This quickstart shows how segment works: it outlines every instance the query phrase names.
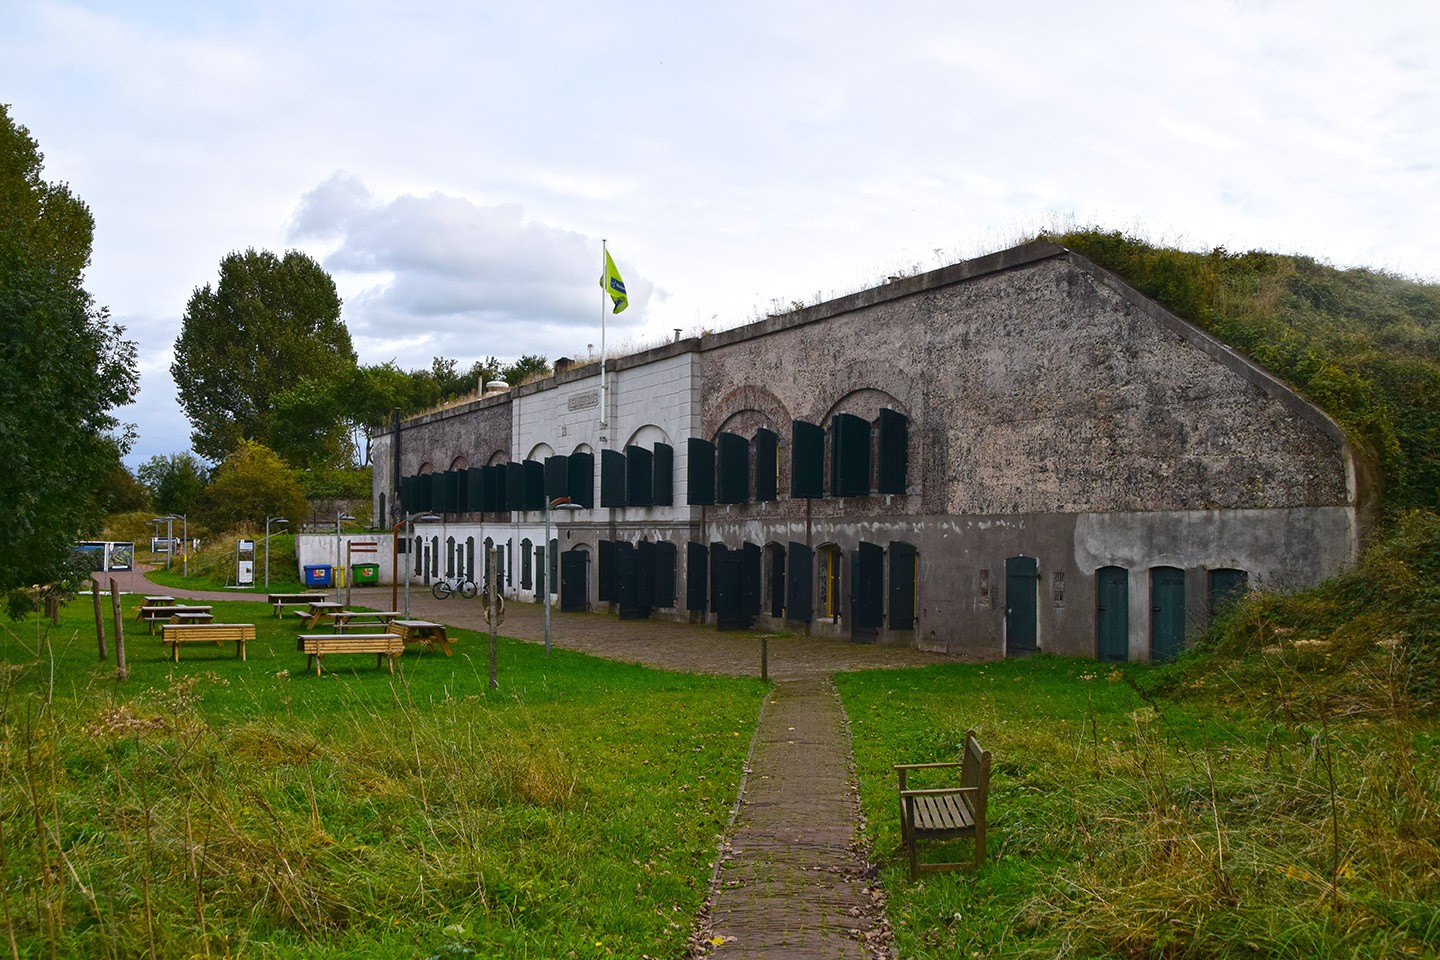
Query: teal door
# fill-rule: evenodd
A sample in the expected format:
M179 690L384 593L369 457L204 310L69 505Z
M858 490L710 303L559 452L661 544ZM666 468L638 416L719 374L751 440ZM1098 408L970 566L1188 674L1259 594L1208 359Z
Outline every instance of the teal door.
M1098 642L1097 658L1103 662L1120 662L1128 660L1129 634L1128 571L1123 568L1110 566L1097 570L1097 630Z
M1229 568L1218 568L1209 571L1209 607L1212 615L1218 615L1224 612L1248 590L1248 574L1244 570Z
M1006 560L1005 648L1007 657L1019 657L1035 653L1037 649L1038 565L1037 559L1026 557L1013 557Z
M1151 571L1151 660L1157 662L1173 660L1183 650L1185 638L1185 578L1183 570L1171 567L1155 567Z

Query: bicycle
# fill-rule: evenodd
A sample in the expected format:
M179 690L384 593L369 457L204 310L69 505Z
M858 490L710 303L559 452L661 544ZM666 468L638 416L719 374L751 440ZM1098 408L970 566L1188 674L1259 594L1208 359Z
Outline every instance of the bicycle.
M456 593L467 599L474 598L478 590L478 585L461 574L453 577L444 577L436 581L432 587L432 593L435 598L441 600L446 599Z

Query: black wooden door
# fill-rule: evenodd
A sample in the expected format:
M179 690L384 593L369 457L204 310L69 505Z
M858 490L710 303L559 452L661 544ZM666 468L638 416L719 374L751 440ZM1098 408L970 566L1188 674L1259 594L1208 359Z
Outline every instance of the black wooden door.
M687 542L686 585L686 607L689 611L703 613L708 609L709 563L709 553L705 543Z
M786 588L786 557L785 548L778 544L770 544L765 548L769 565L767 582L770 602L769 615L777 620L785 615Z
M745 566L743 552L726 550L717 554L713 554L711 559L715 593L714 599L718 630L748 629L753 621L744 613L744 594Z
M889 599L889 625L892 630L913 630L916 622L916 595L917 550L913 545L903 542L891 542L889 546L890 556Z
M588 611L588 577L589 555L587 551L575 549L563 552L560 556L560 583L561 609L565 611Z
M744 543L741 550L742 570L742 614L753 622L753 618L759 615L761 607L762 563L763 550L758 544Z
M873 643L883 622L883 578L884 550L880 546L862 541L857 550L852 553L851 614L851 640Z
M806 544L792 541L788 546L787 562L785 614L787 620L809 623L813 616L813 555L811 550Z

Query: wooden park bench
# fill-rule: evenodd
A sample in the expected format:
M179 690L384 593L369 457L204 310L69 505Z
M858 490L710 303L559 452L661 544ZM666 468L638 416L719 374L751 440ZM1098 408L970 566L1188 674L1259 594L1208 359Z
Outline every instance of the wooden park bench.
M376 627L389 628L392 622L401 617L402 613L395 611L365 611L341 610L331 614L335 632L342 633L349 627Z
M190 614L201 613L208 614L212 612L212 606L155 605L153 606L141 606L138 610L137 619L147 623L149 632L153 634L155 624L169 621L178 614Z
M383 662L389 663L390 673L394 672L394 660L402 654L405 643L399 635L390 633L366 634L333 634L302 634L298 636L297 648L308 655L307 669L313 666L318 677L321 671L321 659L326 655L350 653L373 653L377 655L377 668Z
M218 647L227 642L234 642L237 646L237 654L242 661L246 659L245 643L255 639L255 626L251 624L179 623L162 623L162 643L171 648L174 661L178 662L181 643L191 642L214 642Z
M272 593L267 595L267 602L274 606L275 615L278 619L283 616L284 607L288 605L308 605L315 602L324 601L328 595L324 593L309 592L292 594L282 593Z
M966 732L962 761L955 762L912 764L896 764L901 812L902 844L908 856L910 876L912 880L921 872L978 868L984 865L986 850L986 822L991 759L991 754L981 748L973 731ZM974 860L961 862L922 863L917 859L917 843L923 840L952 840L974 838ZM957 768L961 771L959 785L939 788L907 789L907 773L918 770Z

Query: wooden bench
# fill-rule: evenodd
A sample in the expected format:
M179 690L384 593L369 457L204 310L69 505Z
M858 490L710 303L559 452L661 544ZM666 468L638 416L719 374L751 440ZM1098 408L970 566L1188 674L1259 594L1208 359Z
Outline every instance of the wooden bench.
M390 672L394 672L394 660L402 654L405 644L399 635L390 633L370 634L300 634L297 641L297 648L308 655L307 669L313 666L318 677L321 671L321 658L330 654L357 653L375 653L377 657L377 669L383 661L389 664Z
M174 661L178 662L181 643L190 642L214 642L218 647L227 641L236 643L238 656L242 661L246 659L245 642L255 640L255 628L254 624L178 623L165 623L161 625L163 643L170 648Z
M275 615L278 619L283 616L283 610L286 605L307 605L311 603L325 600L328 594L311 592L290 594L280 593L267 594L267 602L274 606Z
M212 612L212 606L207 606L160 605L158 606L143 606L139 608L136 619L147 623L149 632L153 635L155 623L168 621L177 614L196 613L208 614Z
M974 730L966 732L962 761L955 762L916 764L896 764L901 812L902 844L908 856L910 877L913 881L920 872L978 868L984 865L986 850L986 824L991 756L977 741ZM974 839L974 860L961 862L922 863L917 859L917 843L923 840L955 840L969 837ZM952 769L959 767L960 785L939 788L907 789L907 773L918 770Z
M356 627L360 626L389 628L392 621L396 620L403 615L397 611L365 611L341 610L331 614L335 632L340 633L344 632L347 627Z

